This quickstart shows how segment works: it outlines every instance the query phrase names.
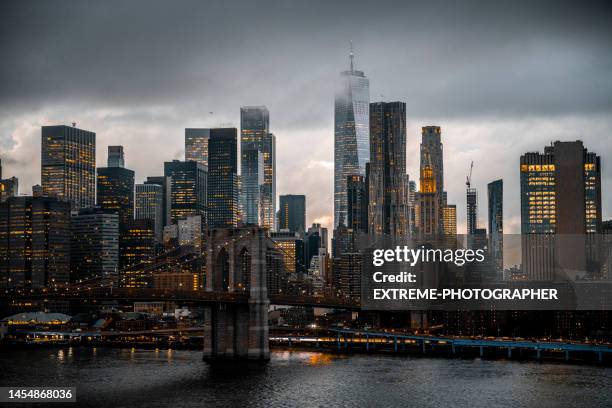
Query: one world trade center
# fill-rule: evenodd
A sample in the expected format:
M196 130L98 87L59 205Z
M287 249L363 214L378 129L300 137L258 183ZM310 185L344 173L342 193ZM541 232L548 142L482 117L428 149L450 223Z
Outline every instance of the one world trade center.
M353 49L351 44L350 61L350 69L341 73L339 86L336 92L335 100L334 165L334 228L342 222L347 224L347 177L353 175L365 175L366 162L370 159L369 132L369 80L362 71L355 70Z

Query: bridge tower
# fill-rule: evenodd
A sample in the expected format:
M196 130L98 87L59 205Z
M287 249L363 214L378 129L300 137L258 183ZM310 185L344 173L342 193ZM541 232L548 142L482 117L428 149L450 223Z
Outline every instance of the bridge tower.
M269 302L267 290L266 267L266 256L270 243L263 228L254 226L229 229L216 229L208 231L206 247L206 292L225 292L236 295L236 301L215 303L204 308L204 360L232 359L268 360L270 356L268 338L268 316Z

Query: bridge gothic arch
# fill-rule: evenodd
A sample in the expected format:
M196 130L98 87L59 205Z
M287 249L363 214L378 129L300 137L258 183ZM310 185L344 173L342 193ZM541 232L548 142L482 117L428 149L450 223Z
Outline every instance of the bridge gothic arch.
M228 292L237 296L234 302L227 301L204 307L204 359L238 358L257 359L269 359L268 332L268 314L269 304L266 274L266 254L272 245L263 228L250 226L230 229L215 229L207 231L206 248L206 292Z

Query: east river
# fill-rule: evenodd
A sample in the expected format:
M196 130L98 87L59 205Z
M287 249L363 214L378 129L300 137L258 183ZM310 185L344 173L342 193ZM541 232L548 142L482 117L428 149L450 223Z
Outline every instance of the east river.
M612 407L612 369L590 365L576 365L498 360L427 358L405 356L369 355L340 355L318 352L274 351L268 364L206 364L198 351L188 351L67 347L41 349L0 351L0 386L73 386L77 387L77 404L65 404L71 406L145 407L342 407L535 407Z

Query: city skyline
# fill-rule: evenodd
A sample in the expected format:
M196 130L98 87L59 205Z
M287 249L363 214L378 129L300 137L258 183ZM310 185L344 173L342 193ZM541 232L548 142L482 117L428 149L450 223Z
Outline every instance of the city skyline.
M610 80L602 75L611 58L600 49L609 44L609 27L604 27L605 18L598 17L596 7L578 12L572 21L567 9L554 10L546 25L526 17L529 11L543 11L538 8L520 10L506 4L510 23L496 29L490 21L470 34L451 26L430 39L404 28L399 39L391 39L383 46L369 29L366 37L341 20L330 44L322 44L320 35L330 34L331 18L340 12L331 5L318 33L309 38L301 25L277 46L267 51L275 58L255 65L253 70L236 70L231 66L261 50L259 42L250 40L227 53L221 52L212 67L200 59L220 50L207 42L201 44L198 29L172 30L157 52L151 58L184 59L186 68L172 68L170 78L151 86L161 72L134 57L123 59L124 50L101 49L108 61L123 61L115 67L128 79L141 72L144 78L131 84L105 76L103 71L94 71L94 81L84 81L82 69L71 69L61 64L62 58L46 57L55 70L43 71L10 45L12 39L45 54L58 37L44 38L34 35L25 39L22 29L9 28L9 40L5 46L12 64L2 68L2 75L9 79L0 115L0 157L3 161L4 177L18 176L21 194L29 194L31 186L40 183L40 126L76 123L78 127L97 133L97 164L106 163L106 145L124 145L126 153L126 167L136 171L136 183L162 172L163 162L183 158L183 136L186 127L218 127L229 122L239 128L239 107L246 105L266 105L270 112L270 130L277 135L278 194L306 194L308 211L307 226L316 221L333 229L333 90L339 72L348 68L349 39L355 41L355 64L369 76L371 102L397 100L407 103L407 169L411 180L418 180L420 130L422 126L441 126L444 149L445 186L449 203L457 204L458 233L465 231L465 201L464 180L472 159L475 163L472 185L479 190L479 209L486 209L486 184L498 178L504 179L504 227L507 234L520 232L520 217L518 157L523 153L540 151L542 146L556 140L582 140L589 149L603 155L602 185L610 185L612 173L606 164L612 133ZM452 51L452 43L487 32L494 35L495 41L478 40L481 49L471 46L462 47L464 56ZM195 57L171 52L174 42L186 36L195 38L184 44ZM128 38L125 48L139 56L149 48L147 44ZM75 4L68 9L94 23L91 37L105 20L96 20ZM612 201L604 191L601 210L604 219L612 218ZM64 13L61 3L51 10L36 9L30 21L41 23L39 12ZM568 39L560 25L580 27L580 35ZM413 6L415 22L434 12ZM120 27L127 26L131 5L124 16L113 16ZM375 13L370 16L373 25L394 17ZM349 17L364 22L366 11L350 11ZM438 27L449 21L450 9L440 13ZM20 94L13 86L31 80L38 88L27 85ZM274 75L264 75L257 85L253 80L267 66ZM296 23L296 15L280 8L288 23ZM138 29L157 37L154 28L138 23ZM524 30L520 35L510 29L520 18ZM486 69L479 67L485 56L495 56ZM475 18L492 14L491 9L477 9ZM486 225L486 211L479 211L478 225ZM263 38L275 33L256 24ZM82 54L80 39L67 42ZM298 97L301 109L285 108ZM465 9L456 17L464 22L469 18ZM144 10L150 19L162 18L153 11ZM237 41L230 36L220 47ZM306 12L304 21L315 18ZM212 5L211 15L220 12ZM230 67L221 73L220 66ZM262 17L255 13L257 23Z

